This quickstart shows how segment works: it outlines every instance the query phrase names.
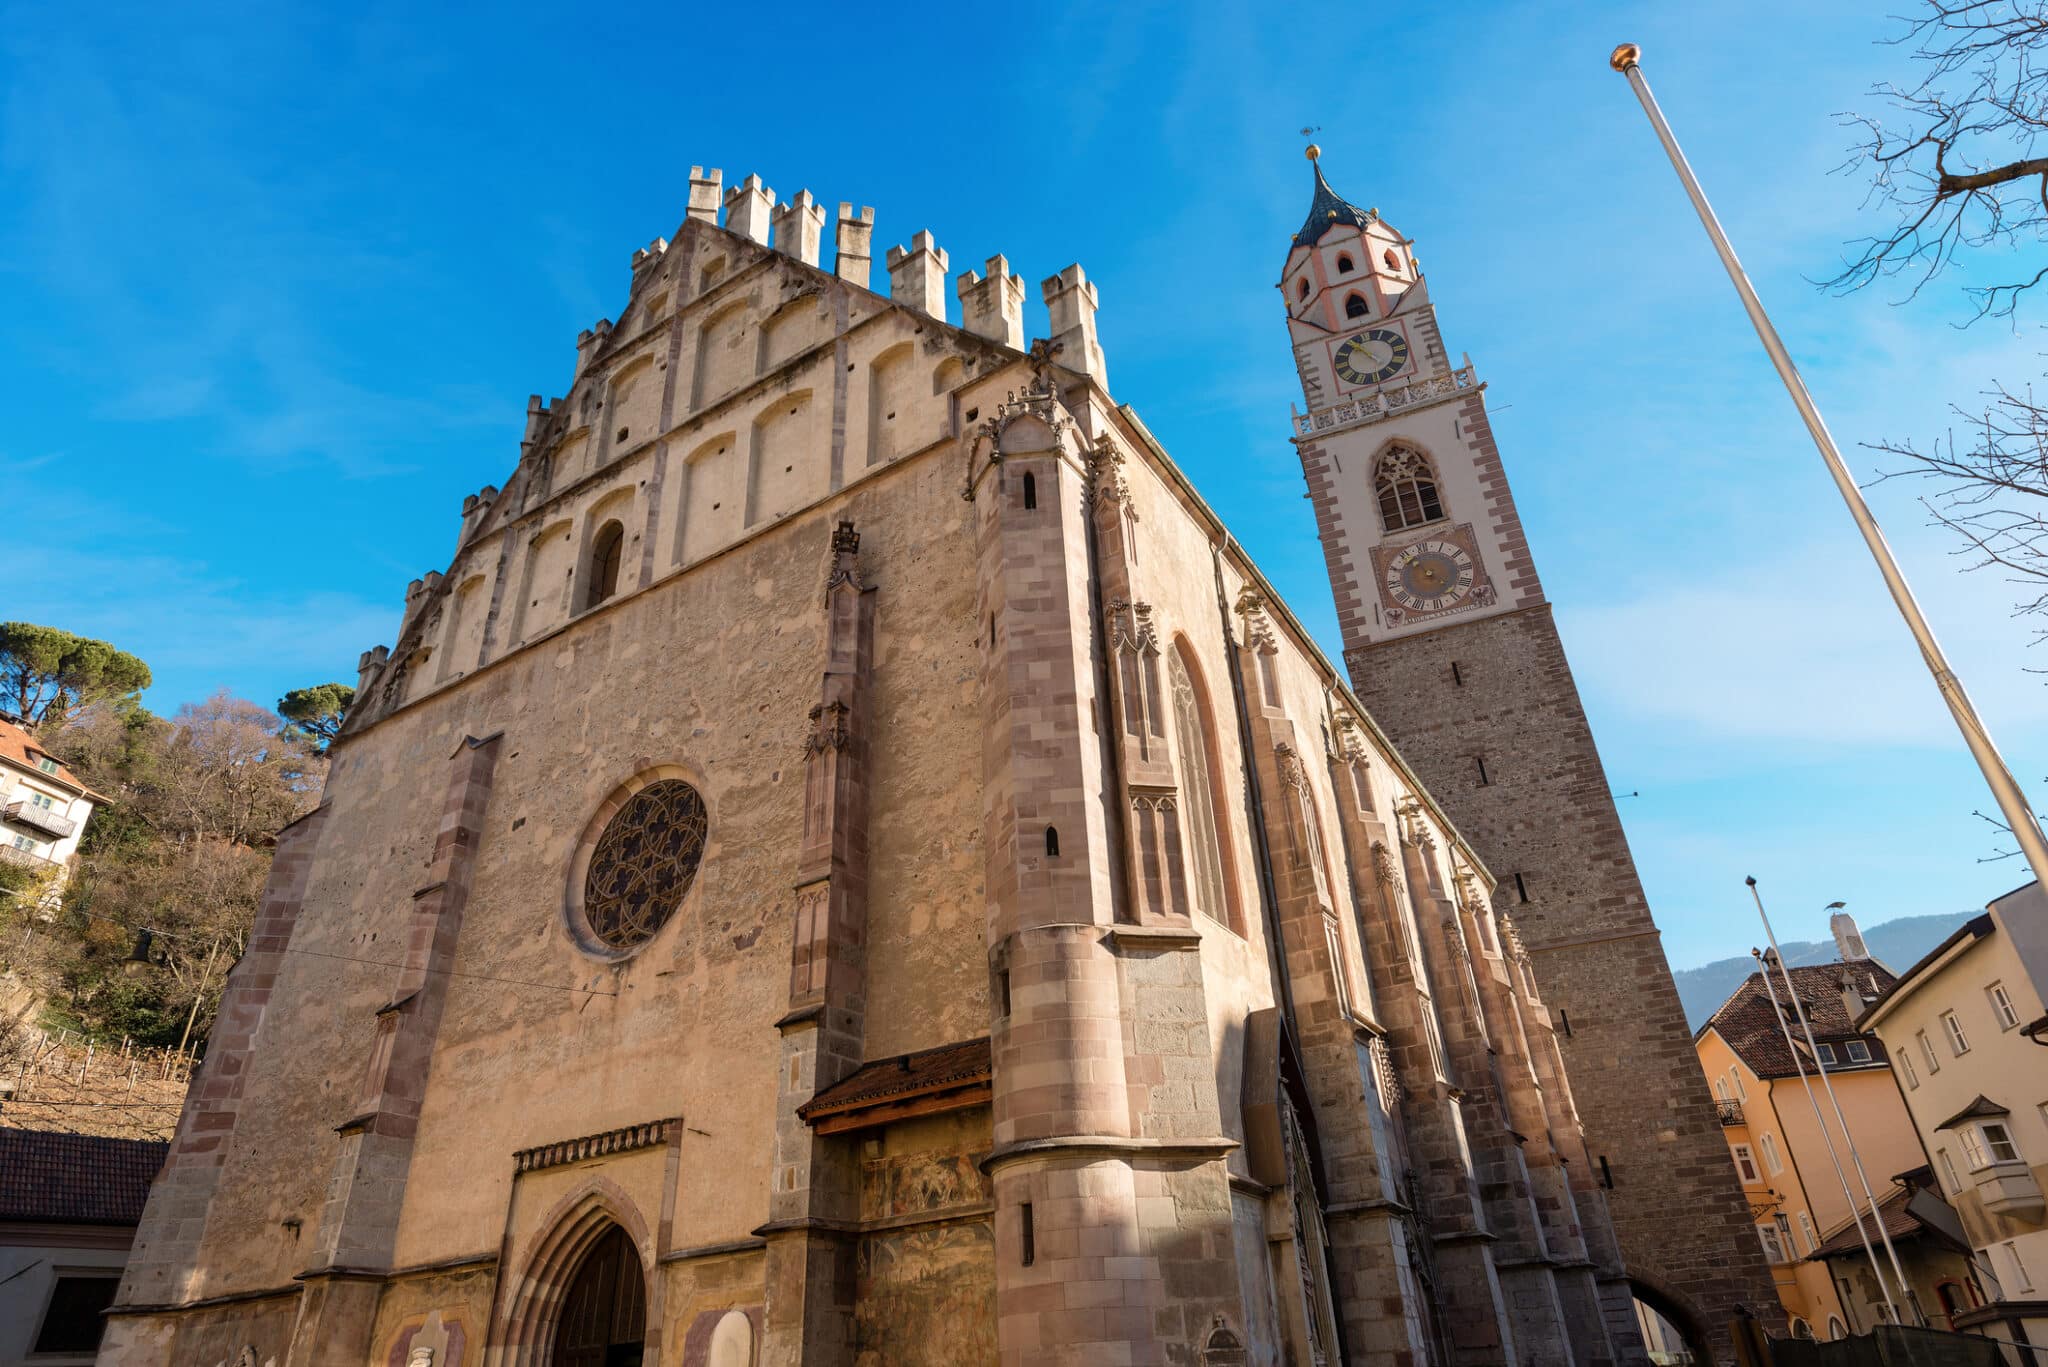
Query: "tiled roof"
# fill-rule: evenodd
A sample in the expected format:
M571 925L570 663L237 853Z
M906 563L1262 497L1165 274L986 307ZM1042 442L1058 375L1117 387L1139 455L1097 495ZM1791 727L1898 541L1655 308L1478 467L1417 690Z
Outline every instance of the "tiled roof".
M55 779L75 789L86 791L85 783L60 762L54 774L44 774L38 763L39 758L47 754L37 744L31 733L4 717L0 717L0 759L9 762L18 767L38 773L42 777Z
M1842 998L1840 979L1847 972L1867 1002L1889 989L1896 977L1874 959L1792 967L1792 980L1817 1041L1826 1043L1861 1037L1871 1046L1873 1065L1888 1061L1880 1040L1857 1033ZM1714 1029L1745 1064L1761 1078L1794 1077L1797 1071L1760 972L1751 974L1700 1030ZM1786 986L1774 970L1770 984L1782 1004ZM1792 1033L1804 1052L1804 1037L1795 1022ZM1836 1067L1849 1065L1838 1048ZM1804 1064L1810 1072L1813 1063L1808 1058Z
M1885 1231L1895 1243L1918 1236L1924 1228L1920 1220L1906 1208L1913 1193L1910 1188L1896 1187L1879 1203L1878 1212ZM1863 1253L1863 1236L1859 1234L1856 1221L1851 1218L1827 1236L1809 1257L1819 1259ZM1862 1230L1876 1243L1877 1231L1868 1221L1867 1216Z
M798 1115L808 1121L836 1113L859 1110L886 1101L896 1101L988 1082L992 1075L990 1039L981 1038L867 1063L798 1108Z
M163 1164L170 1145L165 1141L124 1139L0 1127L0 1221L131 1226L139 1222L151 1182Z
M1940 1130L1956 1128L1962 1121L1983 1117L2002 1117L2010 1115L2010 1110L1979 1093L1972 1102L1933 1128Z
M1315 188L1310 210L1303 227L1294 239L1294 247L1313 246L1331 228L1345 223L1363 228L1375 220L1376 213L1359 209L1345 200L1328 185L1321 172L1319 161L1311 163L1314 168Z

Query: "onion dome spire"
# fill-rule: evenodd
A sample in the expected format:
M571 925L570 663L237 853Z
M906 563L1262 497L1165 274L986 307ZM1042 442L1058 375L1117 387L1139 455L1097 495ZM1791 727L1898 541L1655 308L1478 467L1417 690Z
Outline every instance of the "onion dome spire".
M1293 241L1295 247L1313 246L1331 228L1345 224L1363 228L1377 220L1377 209L1361 210L1344 199L1329 186L1320 169L1320 147L1310 143L1305 154L1313 165L1315 186L1312 202L1307 219Z

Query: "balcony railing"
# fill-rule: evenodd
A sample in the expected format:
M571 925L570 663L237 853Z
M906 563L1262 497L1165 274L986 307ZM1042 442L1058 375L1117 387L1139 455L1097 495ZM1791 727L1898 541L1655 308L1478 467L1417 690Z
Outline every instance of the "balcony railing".
M1307 437L1375 422L1395 413L1478 390L1479 385L1472 367L1468 365L1442 375L1418 378L1401 383L1386 385L1370 394L1346 399L1307 414L1295 413L1294 418L1298 436Z
M58 839L66 839L76 832L77 824L68 817L24 799L8 804L1 815L8 821L44 832Z
M55 862L8 844L0 844L0 861L39 871L56 866Z
M1717 1119L1722 1127L1731 1127L1744 1125L1745 1121L1742 1103L1737 1100L1729 1100L1723 1099L1716 1102Z

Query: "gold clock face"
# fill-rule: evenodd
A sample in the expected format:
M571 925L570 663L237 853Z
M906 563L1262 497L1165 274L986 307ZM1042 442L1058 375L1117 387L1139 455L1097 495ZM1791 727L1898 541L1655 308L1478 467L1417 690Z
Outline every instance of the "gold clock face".
M1407 339L1400 332L1385 328L1373 328L1349 338L1336 349L1334 360L1338 375L1350 385L1378 384L1401 370L1408 364L1409 350Z
M1448 540L1431 539L1409 545L1387 562L1384 580L1389 598L1410 612L1435 612L1457 607L1470 596L1474 583L1474 564L1470 551Z

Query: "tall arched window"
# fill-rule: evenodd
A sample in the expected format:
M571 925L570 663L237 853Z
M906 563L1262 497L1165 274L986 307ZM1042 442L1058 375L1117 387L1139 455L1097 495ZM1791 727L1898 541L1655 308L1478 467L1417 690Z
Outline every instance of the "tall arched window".
M623 551L623 527L619 521L608 521L599 531L592 544L585 608L593 608L616 594Z
M1397 446L1388 450L1379 460L1375 475L1375 487L1384 529L1391 532L1440 520L1445 516L1432 470L1422 454L1406 447Z
M1347 318L1354 318L1367 316L1369 307L1363 297L1358 294L1354 293L1347 297L1345 305L1345 314Z
M1218 767L1210 750L1207 722L1207 700L1185 664L1182 645L1168 652L1168 678L1172 699L1176 745L1180 759L1180 804L1189 844L1191 884L1198 910L1236 930L1237 920L1225 852L1225 829L1215 777Z

